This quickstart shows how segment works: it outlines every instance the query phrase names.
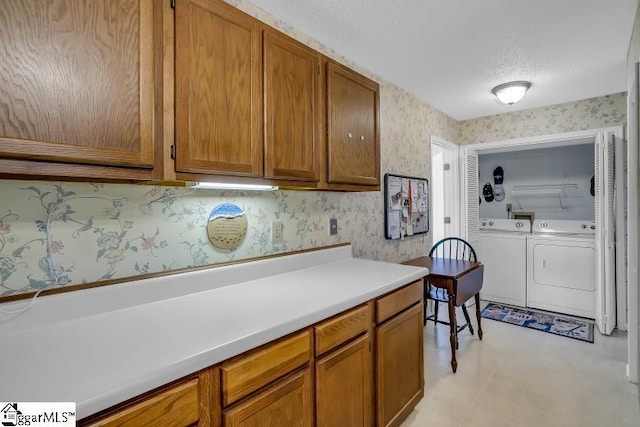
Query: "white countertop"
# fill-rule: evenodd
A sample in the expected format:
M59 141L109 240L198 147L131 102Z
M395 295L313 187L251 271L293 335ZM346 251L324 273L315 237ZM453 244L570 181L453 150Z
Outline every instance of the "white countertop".
M0 314L0 401L74 401L79 419L317 322L425 276L429 270L404 265L352 258L350 245L305 253L61 294L37 299L30 309L18 316ZM0 304L5 309L17 307L26 302Z

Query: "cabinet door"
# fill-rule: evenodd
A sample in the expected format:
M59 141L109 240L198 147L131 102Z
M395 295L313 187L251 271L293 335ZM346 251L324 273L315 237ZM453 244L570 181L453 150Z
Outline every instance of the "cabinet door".
M0 4L0 38L2 46L2 61L0 77L0 158L6 158L146 168L153 168L153 111L154 107L153 54L153 2L146 0L48 0L2 0ZM39 172L26 170L26 174Z
M260 22L219 0L177 0L176 5L176 43L175 56L176 102L176 171L183 172L248 176L263 176L262 149L262 29Z
M353 342L333 352L316 362L316 427L350 426L355 427L368 427L372 425L373 415L372 384L372 364L371 343L368 333Z
M380 152L379 143L379 103L378 84L336 63L329 63L327 68L328 92L328 183L349 184L379 185Z
M224 411L224 427L272 426L305 427L312 427L312 406L311 402L312 392L312 381L310 369L308 368L270 387L252 398Z
M424 392L423 339L422 304L417 304L392 318L378 327L376 331L376 360L377 426L398 426L422 397Z
M264 35L265 128L265 177L297 181L314 182L319 181L320 145L322 136L321 85L320 54L294 40L268 30Z

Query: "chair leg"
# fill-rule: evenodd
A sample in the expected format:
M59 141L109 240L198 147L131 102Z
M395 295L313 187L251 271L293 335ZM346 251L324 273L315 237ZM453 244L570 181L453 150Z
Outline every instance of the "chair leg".
M476 315L477 319L478 327L478 335L480 340L482 340L483 334L481 323L480 299L480 297L478 292L475 296Z
M452 356L451 363L452 369L455 374L457 367L456 353L457 345L457 326L454 300L455 296L450 293L449 298L448 306L450 329L450 343Z
M435 323L437 326L438 316L438 311L439 301L435 300L433 300L434 306L434 315Z
M471 335L474 335L474 331L467 308L466 308L465 304L462 304L462 309L464 316L469 328Z

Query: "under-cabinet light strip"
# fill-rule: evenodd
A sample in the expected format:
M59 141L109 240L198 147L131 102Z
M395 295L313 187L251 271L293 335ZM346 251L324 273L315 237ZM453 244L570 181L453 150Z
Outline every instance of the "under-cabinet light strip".
M253 184L229 183L205 182L194 182L187 185L193 188L209 189L232 190L239 190L262 191L273 191L278 190L278 186L271 185Z

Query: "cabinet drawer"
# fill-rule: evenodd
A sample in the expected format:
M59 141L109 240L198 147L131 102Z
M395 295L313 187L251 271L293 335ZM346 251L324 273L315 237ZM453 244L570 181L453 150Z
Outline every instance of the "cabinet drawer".
M129 426L133 427L148 426L189 426L199 421L198 384L198 377L188 381L171 387L124 409L118 411L106 417L87 423L80 423L87 427L124 427Z
M367 331L371 324L371 311L368 305L364 305L337 316L321 323L315 326L315 347L316 355L320 355L357 336Z
M421 279L403 288L381 298L376 301L376 323L380 323L412 305L421 301L423 297L423 283Z
M234 402L298 368L309 362L311 350L311 334L310 329L279 341L249 352L222 364L221 369L222 374L223 402L225 406Z

